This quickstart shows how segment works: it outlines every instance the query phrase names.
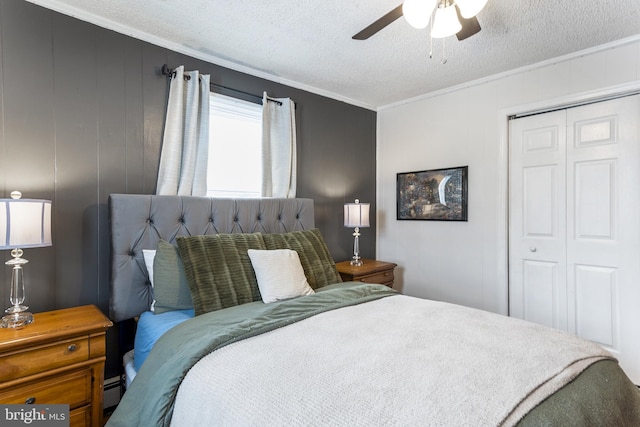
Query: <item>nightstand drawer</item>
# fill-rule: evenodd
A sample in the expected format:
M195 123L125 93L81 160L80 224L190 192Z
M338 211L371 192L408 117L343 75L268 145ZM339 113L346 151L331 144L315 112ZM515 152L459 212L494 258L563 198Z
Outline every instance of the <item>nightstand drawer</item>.
M0 381L7 381L60 367L67 366L73 363L84 361L89 359L89 346L88 337L82 337L77 339L58 342L54 344L31 348L27 350L10 353L0 357Z
M336 268L340 275L343 281L353 281L358 282L382 284L393 288L395 279L394 274L394 270L397 264L378 260L362 259L362 265L358 266L351 265L351 261L343 261L336 264Z
M69 427L83 427L91 425L91 405L87 405L69 412Z
M92 369L84 369L60 375L14 387L0 393L0 401L4 404L23 404L27 403L36 404L69 404L71 409L91 402Z
M386 271L358 278L357 280L361 282L370 283L381 284L385 284L394 281L394 275L393 270L389 270L391 271Z

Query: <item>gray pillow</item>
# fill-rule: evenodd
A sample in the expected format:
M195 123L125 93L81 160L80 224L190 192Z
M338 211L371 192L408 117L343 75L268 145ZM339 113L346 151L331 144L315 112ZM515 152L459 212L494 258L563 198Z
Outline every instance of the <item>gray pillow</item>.
M159 240L153 264L155 308L154 312L158 314L170 311L194 308L189 287L187 280L183 263L179 255L176 247L163 240Z
M248 249L266 249L261 233L246 233L244 234L222 234L203 236L177 237L177 242L180 255L184 263L186 276L193 301L196 316L205 313L228 307L261 300L260 294L255 274L248 253Z
M338 272L334 261L318 228L309 230L297 231L281 234L264 234L263 238L268 250L278 249L289 249L294 250L298 253L305 275L310 286L314 290L327 285L342 282L341 278Z

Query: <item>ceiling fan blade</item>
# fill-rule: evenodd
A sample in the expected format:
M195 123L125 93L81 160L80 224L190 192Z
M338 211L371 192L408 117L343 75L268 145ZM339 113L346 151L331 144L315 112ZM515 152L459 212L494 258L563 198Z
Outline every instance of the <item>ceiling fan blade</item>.
M353 36L352 39L357 40L365 40L384 28L402 16L402 4L397 7L380 18Z
M456 6L456 11L460 22L463 28L456 34L457 39L460 41L465 39L479 32L481 28L477 19L475 16L471 18L467 19L463 18L457 5Z

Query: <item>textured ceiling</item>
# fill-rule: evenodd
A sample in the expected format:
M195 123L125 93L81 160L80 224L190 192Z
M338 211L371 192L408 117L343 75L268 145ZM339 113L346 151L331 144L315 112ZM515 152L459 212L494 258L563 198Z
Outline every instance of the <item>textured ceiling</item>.
M401 0L120 0L27 0L48 8L221 65L372 109L378 108L466 82L518 68L640 34L640 0L491 0L478 16L483 31L460 43L454 36L445 39L446 64L441 63L443 48L442 39L433 39L433 59L428 58L430 43L427 30L415 30L401 18L368 40L354 41L351 36L399 4Z

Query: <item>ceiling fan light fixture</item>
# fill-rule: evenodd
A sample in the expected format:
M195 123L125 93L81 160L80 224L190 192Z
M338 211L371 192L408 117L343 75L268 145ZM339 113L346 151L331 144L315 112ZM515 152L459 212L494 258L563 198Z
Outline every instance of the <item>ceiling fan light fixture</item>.
M460 11L461 16L466 19L472 18L478 14L484 7L487 4L488 0L456 0L455 2L458 7Z
M423 29L428 26L432 12L436 6L436 0L406 0L403 2L402 9L403 15L407 22L413 27L419 29Z
M434 38L445 38L454 35L460 31L462 27L457 15L456 9L454 4L450 4L446 1L442 1L436 10L431 31L431 36Z

